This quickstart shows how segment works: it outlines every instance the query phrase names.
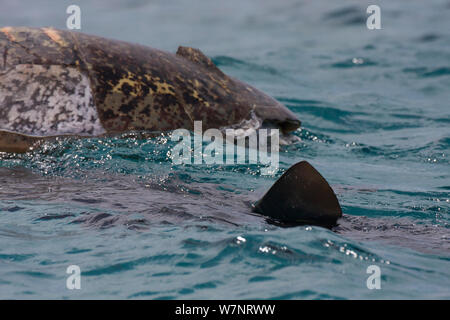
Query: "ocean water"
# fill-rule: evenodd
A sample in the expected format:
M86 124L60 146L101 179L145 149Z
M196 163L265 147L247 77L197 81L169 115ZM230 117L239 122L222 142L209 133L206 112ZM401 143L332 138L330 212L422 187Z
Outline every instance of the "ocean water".
M65 139L46 144L37 152L20 155L0 153L0 298L51 299L385 299L450 299L450 195L450 4L449 0L376 1L381 9L381 30L368 30L366 25L368 1L271 1L267 0L193 1L77 1L82 10L82 32L140 43L170 51L182 45L200 48L225 72L251 84L275 97L293 111L302 120L302 128L294 132L302 141L280 149L280 171L272 176L260 176L260 165L173 165L169 153L174 144L166 134L146 140L135 137L75 140ZM263 194L288 167L301 160L309 160L331 184L341 203L345 217L334 230L308 226L285 228L269 224L263 217L250 213L250 204ZM66 9L72 1L2 1L0 25L52 26L65 29ZM75 264L81 268L81 290L68 290L66 268ZM367 267L377 265L381 272L381 289L369 290Z

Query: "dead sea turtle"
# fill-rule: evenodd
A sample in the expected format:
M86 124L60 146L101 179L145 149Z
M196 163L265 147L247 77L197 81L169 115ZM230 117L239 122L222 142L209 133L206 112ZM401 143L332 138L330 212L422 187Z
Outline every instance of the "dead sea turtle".
M193 130L193 121L203 121L203 129L233 126L250 121L256 121L256 127L275 127L287 134L300 126L300 122L294 114L274 99L253 87L226 75L206 56L198 49L180 46L175 54L140 45L69 31L63 31L49 28L5 27L0 30L0 151L25 152L38 140L63 135L86 136L99 136L134 131L168 131L180 128Z

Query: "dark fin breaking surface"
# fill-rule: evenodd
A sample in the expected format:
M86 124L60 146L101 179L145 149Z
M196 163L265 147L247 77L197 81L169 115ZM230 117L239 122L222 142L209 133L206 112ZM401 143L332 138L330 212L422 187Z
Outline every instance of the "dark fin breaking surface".
M254 205L254 211L269 217L279 223L296 224L307 224L331 227L335 225L337 220L342 216L342 211L337 198L329 184L315 168L306 161L301 161L290 168L280 177L264 196L263 198Z

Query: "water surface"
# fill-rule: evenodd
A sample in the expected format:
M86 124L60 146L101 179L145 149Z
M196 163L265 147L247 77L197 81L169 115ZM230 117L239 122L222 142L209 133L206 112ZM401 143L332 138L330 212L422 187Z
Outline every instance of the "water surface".
M273 176L261 176L259 165L213 166L173 165L169 156L173 144L166 134L147 141L132 137L78 140L66 139L46 144L41 150L25 155L0 154L0 298L64 298L225 299L268 298L284 299L419 298L450 298L449 192L450 188L449 152L450 144L450 3L444 0L424 1L378 1L382 11L382 30L369 31L365 24L367 3L363 1L140 1L81 1L83 32L131 41L174 52L179 44L201 48L222 70L267 92L289 107L302 120L302 128L295 132L302 142L281 148L280 172ZM289 166L301 160L308 160L325 176L336 192L346 217L334 231L316 227L281 228L267 223L263 217L251 214L249 207ZM4 1L0 15L1 25L52 26L65 29L65 10L71 1L20 1ZM80 266L82 273L82 290L66 290L66 268L73 264ZM382 274L382 290L369 290L366 285L369 265L380 266Z

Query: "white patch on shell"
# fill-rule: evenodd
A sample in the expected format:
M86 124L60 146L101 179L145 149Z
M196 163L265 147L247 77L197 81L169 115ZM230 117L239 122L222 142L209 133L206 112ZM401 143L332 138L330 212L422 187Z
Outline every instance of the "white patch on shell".
M21 64L0 73L0 129L35 136L75 135L96 136L105 133L98 116L97 110L94 104L90 84L88 77L75 68L56 65L39 65Z

